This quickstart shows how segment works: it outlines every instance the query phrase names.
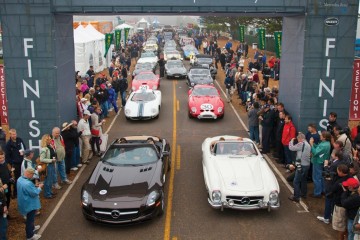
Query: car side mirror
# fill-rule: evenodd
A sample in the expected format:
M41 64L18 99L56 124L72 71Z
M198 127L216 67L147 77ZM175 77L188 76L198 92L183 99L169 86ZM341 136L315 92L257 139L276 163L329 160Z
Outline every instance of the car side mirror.
M163 156L170 156L170 152L168 151L163 151Z

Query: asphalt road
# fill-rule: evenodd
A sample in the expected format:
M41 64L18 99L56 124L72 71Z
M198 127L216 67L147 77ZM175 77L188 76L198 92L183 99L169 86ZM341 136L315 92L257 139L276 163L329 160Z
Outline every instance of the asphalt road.
M42 234L42 239L62 240L69 239L167 239L280 239L334 239L334 232L330 231L328 226L316 220L314 214L307 212L299 205L287 200L290 193L278 177L281 190L281 207L278 211L267 212L266 210L246 211L225 210L223 211L211 209L207 202L207 196L204 184L201 161L202 160L201 143L206 137L227 134L242 136L247 136L247 132L242 126L230 105L226 102L224 119L213 121L203 121L188 118L187 109L187 94L188 90L185 80L174 80L162 79L160 89L162 93L162 107L159 119L137 122L125 120L123 112L119 114L109 134L109 140L129 135L156 135L166 138L172 143L173 164L172 173L167 177L166 198L166 213L161 217L157 218L152 221L132 226L118 227L111 227L90 222L83 217L80 204L80 191L82 185L90 175L98 159L93 159L90 165L86 167L56 214ZM240 115L244 117L237 107Z

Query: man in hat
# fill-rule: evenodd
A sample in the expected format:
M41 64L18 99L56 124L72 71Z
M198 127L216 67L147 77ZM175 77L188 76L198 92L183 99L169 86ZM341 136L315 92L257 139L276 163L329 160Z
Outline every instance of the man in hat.
M91 148L90 142L91 136L90 126L89 123L89 119L91 116L90 112L87 110L83 112L85 113L84 114L83 118L79 121L77 130L78 130L79 133L81 133L82 146L81 147L82 163L86 164L87 163L89 162L89 156Z
M76 131L71 131L73 123L72 122L68 123L69 122L65 122L62 124L61 135L61 137L62 135L65 146L65 159L66 173L69 174L71 169L73 171L74 171L78 170L77 166L72 166L72 161L73 153L75 146L75 141L74 139L78 137L78 135Z
M31 180L35 174L35 170L32 168L27 168L24 173L24 176L21 176L18 180L17 187L18 197L18 201L17 203L19 211L21 215L26 216L26 225L25 229L26 233L26 238L29 240L36 240L41 238L41 235L33 233L40 229L40 225L34 225L36 211L41 208L39 195L43 187L43 183L35 185Z

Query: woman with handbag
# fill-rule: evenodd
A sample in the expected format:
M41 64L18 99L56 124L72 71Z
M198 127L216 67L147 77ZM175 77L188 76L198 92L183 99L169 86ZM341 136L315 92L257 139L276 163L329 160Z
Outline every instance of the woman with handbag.
M44 183L44 197L48 199L51 199L55 197L53 192L52 191L52 186L55 182L54 183L55 175L55 171L56 153L54 149L51 144L51 140L52 140L51 136L49 134L45 134L44 136L43 134L41 141L40 158L40 162L45 163L47 164L46 169L46 175Z
M101 109L100 107L96 107L94 112L91 115L91 124L92 122L91 130L91 134L92 136L91 141L91 145L92 151L94 155L96 154L99 156L101 156L100 147L100 138L102 134L102 126L105 122L107 120L103 119L100 122ZM95 149L95 145L96 145L97 151L96 153Z

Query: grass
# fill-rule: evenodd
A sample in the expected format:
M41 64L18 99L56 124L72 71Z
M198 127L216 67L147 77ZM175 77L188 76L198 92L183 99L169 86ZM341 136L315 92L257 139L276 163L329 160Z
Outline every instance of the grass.
M0 58L0 64L4 64L4 62L3 58Z

